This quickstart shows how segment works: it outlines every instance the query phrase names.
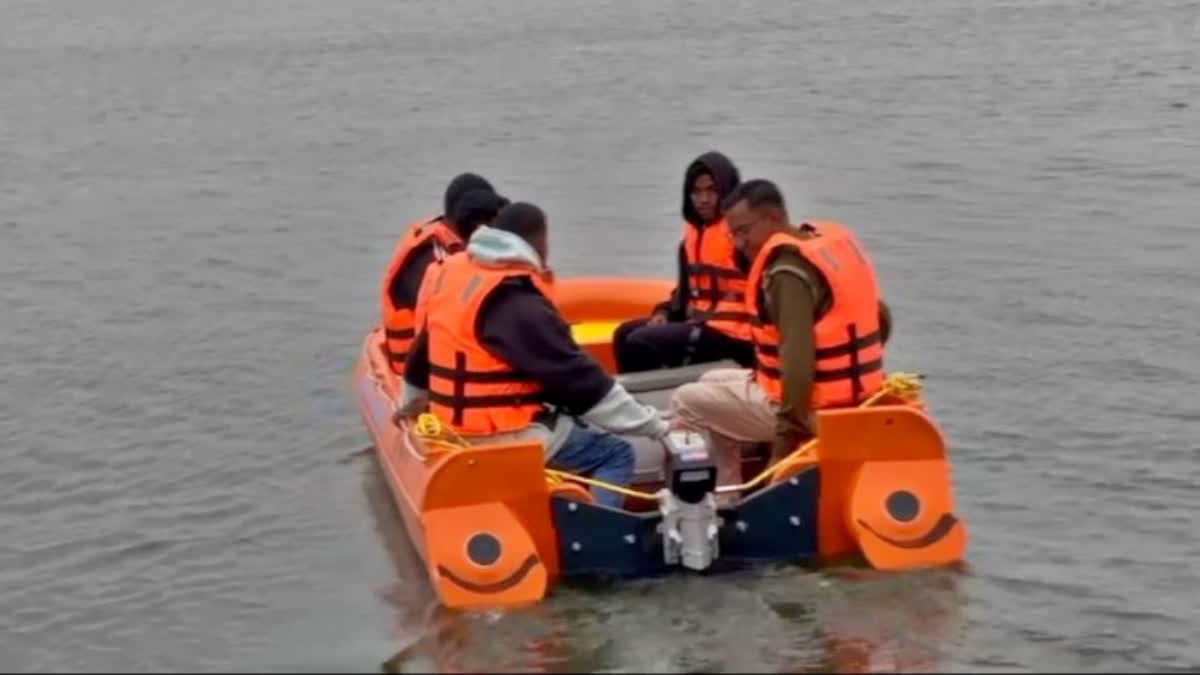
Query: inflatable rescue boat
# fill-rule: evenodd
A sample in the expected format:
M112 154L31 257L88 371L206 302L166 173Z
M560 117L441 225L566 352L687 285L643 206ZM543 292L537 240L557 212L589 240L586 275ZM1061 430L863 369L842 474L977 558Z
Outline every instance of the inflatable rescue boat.
M762 561L860 558L879 570L895 570L946 565L962 560L966 544L966 526L956 513L947 454L941 433L924 409L917 377L891 373L883 391L856 408L820 411L817 437L771 467L766 465L767 447L743 456L743 475L754 477L740 485L717 486L715 462L706 443L675 435L674 452L653 440L629 438L639 453L634 484L627 489L621 510L596 505L588 488L594 480L545 469L541 444L466 445L428 414L402 429L391 422L399 383L388 366L381 327L369 331L353 373L353 389L382 470L414 546L425 563L433 587L444 606L460 608L517 606L539 602L559 580L592 575L649 576L678 567L702 571ZM672 289L669 281L595 278L558 279L554 298L577 339L610 373L615 371L611 337L622 320L646 315ZM666 411L673 389L729 362L618 376L633 396ZM717 493L735 494L733 505L717 507Z

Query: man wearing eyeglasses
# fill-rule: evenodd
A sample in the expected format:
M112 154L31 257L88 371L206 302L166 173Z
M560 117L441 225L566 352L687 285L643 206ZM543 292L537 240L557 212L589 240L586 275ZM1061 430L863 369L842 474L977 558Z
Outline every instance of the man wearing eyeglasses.
M710 370L697 381L680 387L673 396L674 427L710 432L718 447L718 479L721 484L741 483L740 444L770 442L773 464L815 434L813 410L853 406L877 392L884 382L884 345L891 331L890 311L881 299L873 266L853 232L839 223L818 220L792 226L781 191L770 181L758 179L745 182L726 198L724 212L735 247L752 262L746 285L746 308L754 319L753 338L755 354L754 368Z

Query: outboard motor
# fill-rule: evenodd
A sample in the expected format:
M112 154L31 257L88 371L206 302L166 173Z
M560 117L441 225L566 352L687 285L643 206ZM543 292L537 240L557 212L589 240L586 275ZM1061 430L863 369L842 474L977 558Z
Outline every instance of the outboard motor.
M719 525L715 496L717 481L716 465L704 436L691 431L674 431L663 440L667 450L665 466L667 488L659 492L659 508L663 517L662 526L665 562L669 565L681 564L689 569L706 570L719 555Z

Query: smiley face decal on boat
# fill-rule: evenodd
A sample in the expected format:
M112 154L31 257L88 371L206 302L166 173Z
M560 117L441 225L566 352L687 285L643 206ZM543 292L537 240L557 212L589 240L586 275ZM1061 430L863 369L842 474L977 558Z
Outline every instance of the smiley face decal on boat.
M874 566L883 569L898 569L939 565L959 559L964 551L966 538L965 527L954 513L948 470L944 460L867 462L859 469L849 507L847 526L855 535L861 551Z
M438 566L438 574L467 591L480 594L491 594L500 593L517 585L538 565L538 556L531 552L512 573L498 580L489 582L479 582L459 576L451 569L443 565ZM487 532L481 532L472 536L466 543L466 558L475 566L486 569L496 564L503 555L503 547L499 539Z
M952 513L943 513L928 532L912 539L895 539L874 529L868 522L860 518L857 523L878 538L893 546L904 549L924 548L938 543L952 530L958 520ZM908 490L896 490L887 497L884 503L886 512L898 522L905 523L912 521L920 514L921 504L919 498Z
M439 594L448 606L485 604L510 605L540 599L545 593L548 581L546 572L533 541L520 520L503 504L490 503L436 510L426 514L426 530L429 534L429 562Z

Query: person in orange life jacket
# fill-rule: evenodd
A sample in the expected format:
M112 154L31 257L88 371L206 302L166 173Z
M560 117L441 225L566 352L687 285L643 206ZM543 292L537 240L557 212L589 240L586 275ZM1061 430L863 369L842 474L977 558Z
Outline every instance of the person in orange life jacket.
M747 368L753 363L753 351L744 300L745 275L749 265L733 246L724 219L720 201L739 184L739 170L724 154L714 151L699 155L686 169L683 190L684 237L679 246L677 284L669 299L656 307L651 318L631 320L618 327L614 334L614 351L618 372L623 373L730 359Z
M460 249L473 231L471 224L458 222L455 211L460 200L470 194L482 192L496 194L493 187L484 177L468 172L457 175L451 180L444 193L442 214L426 221L419 221L413 225L444 224L452 235L447 246L441 239L426 241L410 252L407 262L389 278L389 294L395 306L407 306L415 297L426 266L440 255Z
M478 192L495 193L492 185L485 179L473 173L464 173L457 176L449 183L444 194L442 215L412 223L398 242L382 280L380 298L383 325L386 332L386 346L393 372L400 375L415 332L413 311L415 307L421 283L427 268L433 261L462 248L464 242L471 234L472 228L454 218L456 205L465 195Z
M491 224L501 209L511 203L508 199L493 192L481 190L473 190L463 195L452 212L453 221L461 231L473 233L478 227ZM463 254L461 248L429 263L417 294L417 300L413 315L413 320L417 330L424 324L427 310L430 281L437 275L430 272L433 266L441 264L449 257Z
M717 369L704 374L698 381L681 386L673 395L674 427L710 432L718 448L720 483L741 483L740 443L772 442L772 462L780 460L815 433L813 409L855 405L879 390L883 382L883 346L891 332L891 313L880 298L875 273L863 247L848 229L836 223L815 222L791 226L782 194L771 181L756 179L742 184L726 200L727 218L736 246L753 261L748 279L748 307L761 321L755 328L756 360L754 370Z
M477 228L464 253L448 257L428 281L424 323L405 365L401 397L395 416L397 424L427 408L473 444L535 439L544 445L548 466L624 486L631 482L635 459L631 444L613 433L638 435L662 440L669 427L656 408L638 402L575 342L568 326L548 297L552 281L547 266L547 225L543 211L533 204L518 202L503 208L492 225ZM596 487L597 504L619 507L621 495Z

